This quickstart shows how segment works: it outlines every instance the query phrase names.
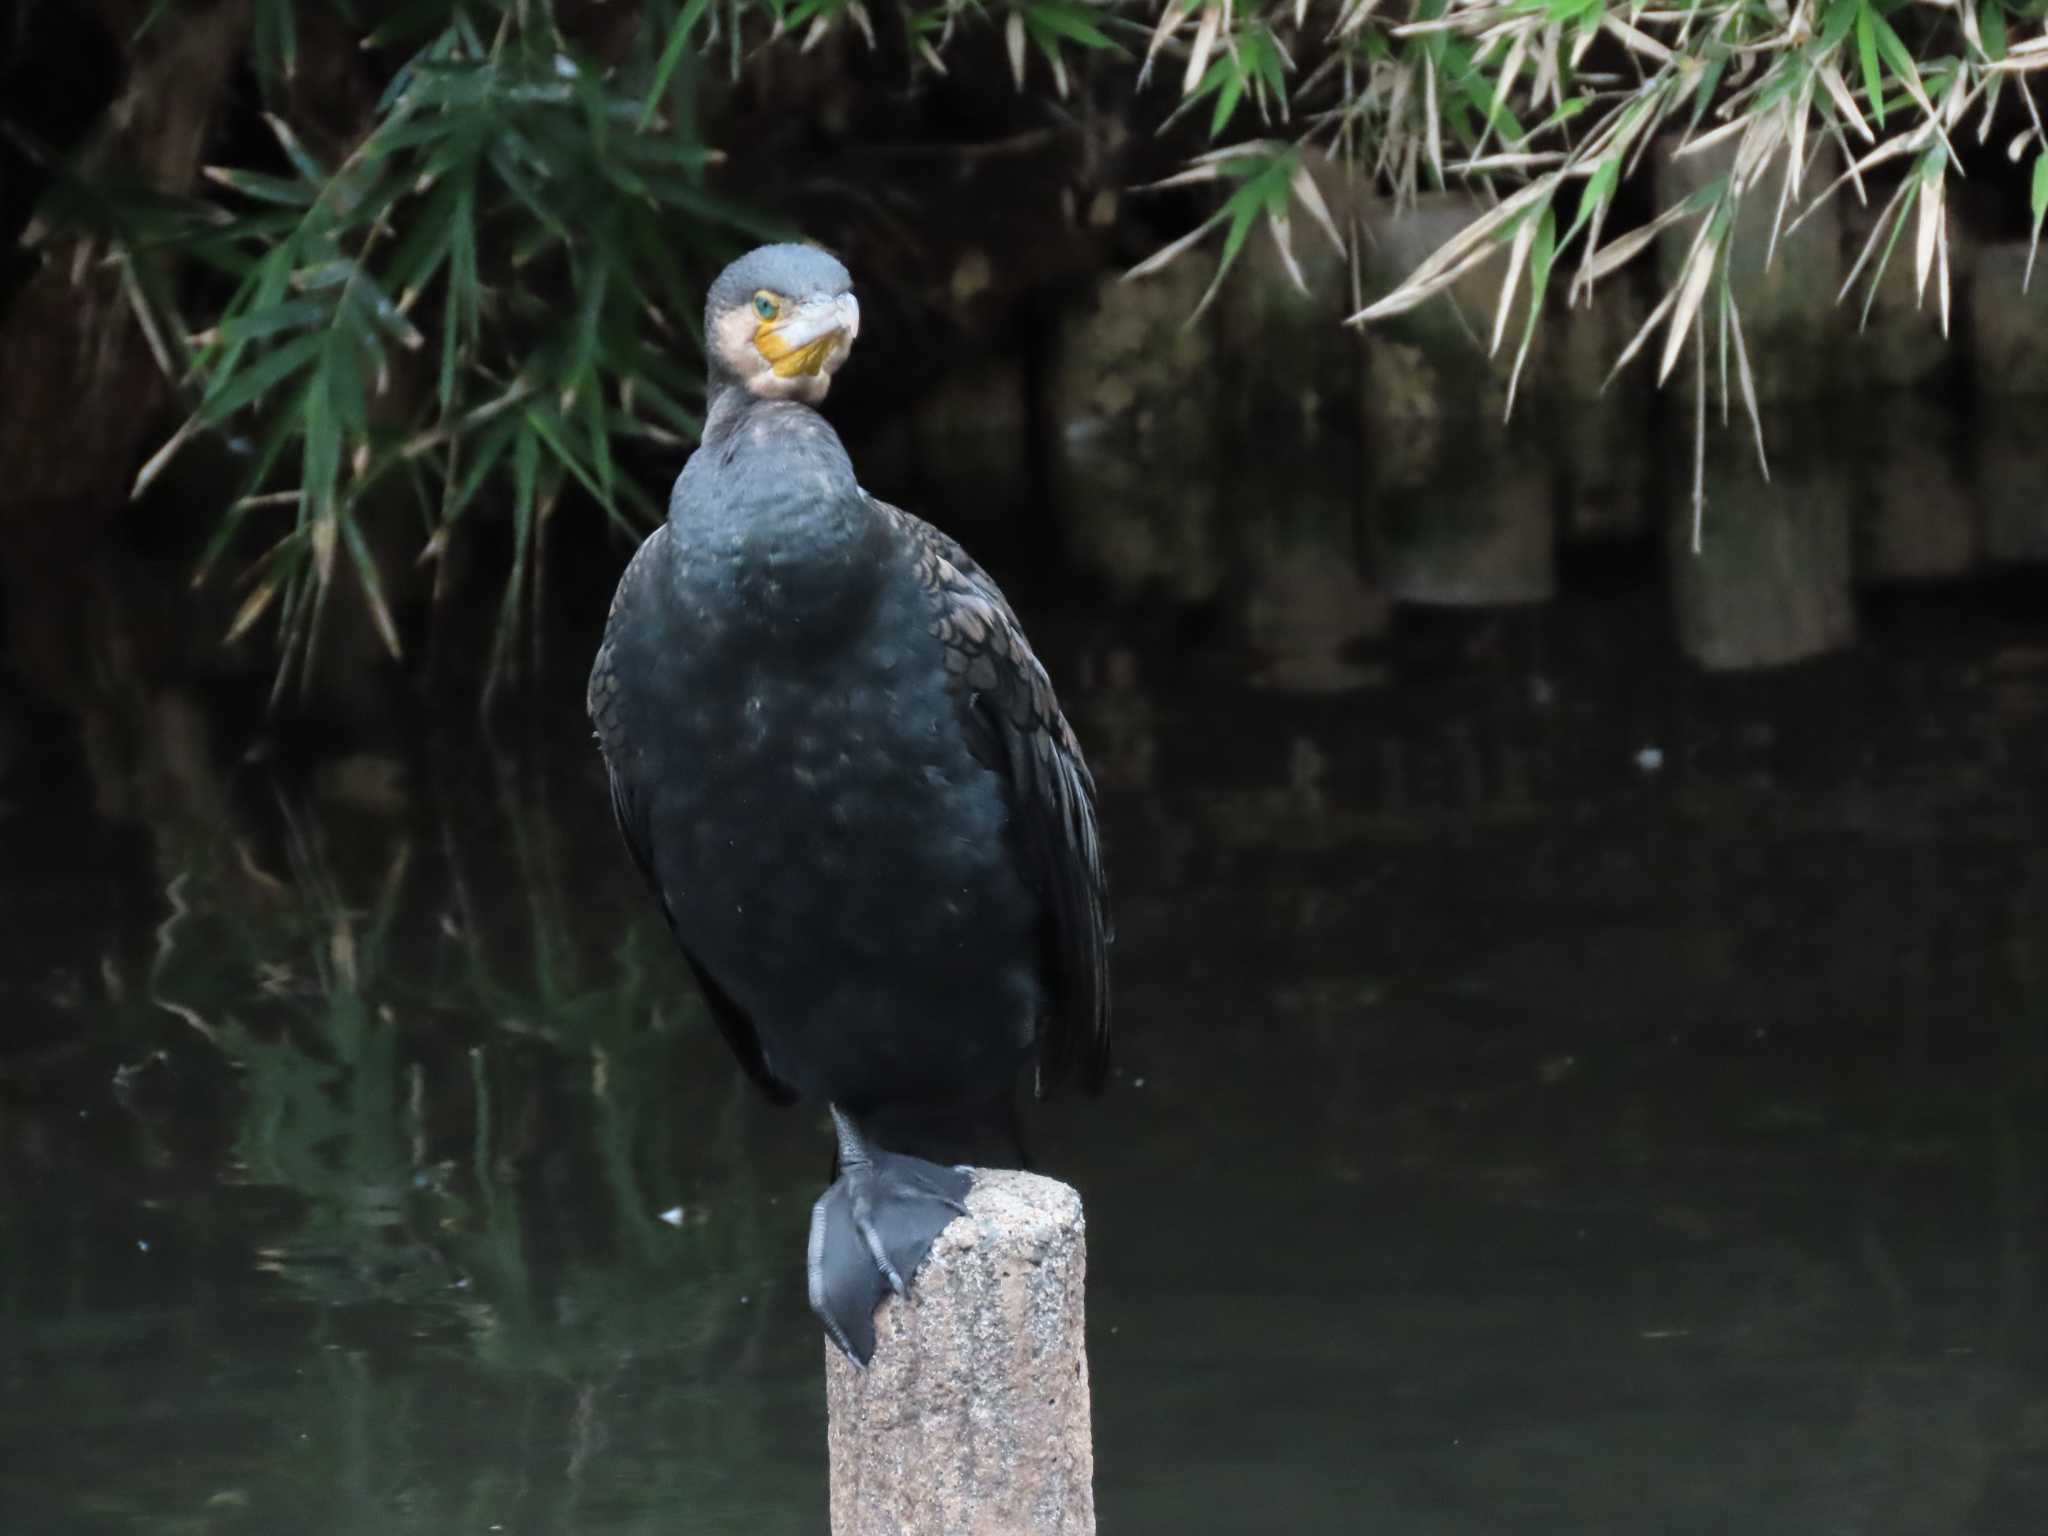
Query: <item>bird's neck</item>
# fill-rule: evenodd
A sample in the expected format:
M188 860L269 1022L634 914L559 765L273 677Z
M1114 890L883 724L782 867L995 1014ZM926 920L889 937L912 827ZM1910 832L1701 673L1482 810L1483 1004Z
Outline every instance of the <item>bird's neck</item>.
M837 433L814 410L797 402L761 400L736 387L713 391L700 446L680 477L669 511L691 580L730 591L742 600L742 610L771 625L816 621L862 608L872 594L881 526L870 510Z
M796 524L836 525L859 513L864 499L846 451L833 427L811 407L800 402L759 398L736 385L712 393L701 441L677 493L689 492L672 510L745 526L780 539Z
M704 449L712 448L731 438L744 419L753 411L770 403L757 397L735 381L714 375L709 384L706 415L700 441Z
M811 393L798 393L786 382L780 392L767 395L757 394L739 381L722 366L714 367L708 381L706 414L702 442L707 445L729 436L749 417L760 412L794 407L813 412L830 383L824 379L797 380Z

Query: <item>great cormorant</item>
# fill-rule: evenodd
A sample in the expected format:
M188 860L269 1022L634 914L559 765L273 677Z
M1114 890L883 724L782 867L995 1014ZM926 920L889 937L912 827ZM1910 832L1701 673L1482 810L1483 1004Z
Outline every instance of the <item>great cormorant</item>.
M645 541L622 575L590 681L588 705L607 764L615 819L696 974L709 1009L746 1072L774 1101L824 1100L837 1129L839 1175L813 1208L807 1274L811 1305L842 1350L865 1364L884 1285L900 1294L969 1189L956 1128L1008 1105L1022 1066L1034 1060L1041 1081L1070 1066L1099 1078L1107 1035L1106 906L1092 779L1044 670L998 586L949 536L863 491L837 434L816 410L860 328L848 271L823 251L789 244L761 247L727 267L710 287L704 319L710 395L701 443L677 478L665 523Z

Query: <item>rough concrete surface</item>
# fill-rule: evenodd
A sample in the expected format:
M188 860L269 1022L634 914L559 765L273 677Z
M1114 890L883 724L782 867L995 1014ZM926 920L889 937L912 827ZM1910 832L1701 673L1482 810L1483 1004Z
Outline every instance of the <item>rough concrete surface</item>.
M1743 197L1729 254L1729 275L1760 400L1826 398L1840 392L1847 341L1854 331L1856 310L1844 314L1835 301L1843 275L1842 196L1831 199L1771 246L1779 186L1775 170ZM1677 136L1666 134L1656 148L1655 188L1658 207L1667 209L1730 173L1738 146L1732 141L1684 158L1672 158ZM1657 239L1660 292L1678 280L1699 225L1688 217L1667 228ZM1827 185L1839 163L1832 148L1823 148L1806 174L1810 189ZM1689 398L1697 377L1691 355L1674 370L1673 381L1681 395ZM1708 308L1709 386L1718 395L1718 350L1714 340L1717 322Z
M1969 350L1978 389L1984 397L2048 395L2048 258L2033 258L2029 241L1987 243L1974 253L1963 323L1969 334ZM2031 258L2036 263L2031 284L2024 282Z
M1079 1195L1064 1184L1022 1172L976 1170L966 1218L958 1218L940 1235L905 1301L889 1298L877 1314L877 1353L865 1372L826 1346L832 1536L1086 1536L1095 1532L1090 1406L1084 1327L1085 1227Z
M1704 512L1698 553L1692 550L1692 515L1683 491L1669 491L1667 539L1679 638L1684 653L1711 672L1784 665L1851 646L1856 637L1849 480L1835 461L1784 455L1773 461L1771 481L1761 481L1750 446L1730 433L1718 441L1709 435L1706 485L1727 488L1712 495ZM1679 463L1672 464L1673 478L1690 477Z

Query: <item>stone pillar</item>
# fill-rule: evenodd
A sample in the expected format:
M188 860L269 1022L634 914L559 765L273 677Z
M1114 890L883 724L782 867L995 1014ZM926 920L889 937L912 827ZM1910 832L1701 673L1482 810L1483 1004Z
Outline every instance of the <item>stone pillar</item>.
M1683 495L1670 495L1668 544L1678 638L1684 653L1708 671L1731 671L1785 665L1850 646L1856 637L1848 482L1838 460L1826 454L1786 452L1773 461L1771 482L1761 481L1749 445L1731 435L1709 440L1706 479L1709 490L1697 554L1692 549L1693 511Z
M1453 421L1469 446L1476 437L1493 447L1502 436L1507 389L1527 312L1526 277L1514 303L1500 350L1488 351L1507 260L1501 256L1468 273L1443 294L1403 314L1365 327L1365 416L1373 422ZM1485 212L1488 205L1473 193L1422 193L1409 208L1377 203L1366 214L1363 299L1376 300L1391 292L1439 248ZM1519 389L1522 403L1540 400L1547 354L1554 343L1550 328L1539 324Z
M2037 259L2031 284L2023 287L2030 257L2029 241L1988 243L1974 253L1962 324L1968 330L1970 355L1978 392L1983 398L2048 396L2048 256Z
M1841 195L1830 200L1794 233L1783 235L1765 266L1779 190L1779 170L1774 169L1744 196L1730 251L1730 276L1760 401L1827 398L1842 392L1844 337L1854 329L1856 312L1840 313L1835 296L1843 276ZM1736 148L1732 142L1674 160L1675 137L1667 136L1658 143L1655 185L1659 209L1670 207L1730 172ZM1687 218L1658 237L1658 276L1660 289L1678 281L1698 223ZM1711 295L1706 302L1710 389L1719 396L1718 303ZM1817 189L1833 177L1838 161L1832 148L1821 151L1808 173L1808 187ZM1675 368L1670 381L1681 396L1689 398L1697 375L1690 353ZM1661 353L1663 333L1645 348L1654 356ZM1910 269L1912 251L1907 247L1902 256Z
M1853 509L1854 563L1856 578L1884 581L1946 580L1964 575L1978 563L1982 541L1976 491L1968 482L1962 445L1971 440L1953 404L1921 392L1893 391L1860 402L1843 446L1852 469L1849 490Z
M1043 417L1053 434L1057 520L1069 557L1125 599L1156 587L1177 603L1213 598L1228 572L1219 543L1225 525L1218 502L1226 369L1218 363L1212 325L1188 323L1216 270L1213 255L1193 249L1164 270L1137 283L1103 278L1090 301L1070 310L1060 322L1044 384Z
M826 1345L832 1536L1094 1536L1090 1402L1084 1330L1085 1226L1078 1193L1061 1183L1022 1172L977 1170L966 1217L957 1219L937 1238L905 1301L889 1298L878 1311L876 1355L864 1372Z
M1912 237L1918 219L1916 214L1908 216L1908 231L1892 249L1864 321L1864 310L1878 253L1874 253L1837 309L1837 324L1849 341L1843 356L1844 378L1874 389L1907 389L1939 385L1956 372L1959 351L1942 329L1938 274L1930 273L1924 292L1916 291L1916 268ZM1844 259L1852 262L1865 247L1887 204L1887 193L1880 193L1865 204L1837 194L1842 218ZM1947 221L1956 288L1967 294L1967 227L1951 208ZM1952 307L1951 322L1959 331L1966 322ZM1877 252L1883 252L1885 236L1879 235Z
M1398 601L1440 607L1485 607L1549 602L1556 595L1556 495L1552 466L1533 449L1496 458L1470 456L1462 463L1447 457L1414 499L1390 516L1386 568L1387 588Z
M1648 366L1639 358L1615 388L1602 390L1610 369L1647 318L1650 306L1633 270L1614 275L1593 290L1590 302L1547 316L1543 324L1557 328L1556 363L1548 402L1536 391L1527 397L1539 413L1548 405L1555 414L1551 427L1537 439L1555 449L1561 461L1562 536L1569 538L1630 538L1642 534L1649 526L1654 496L1652 392L1647 386Z
M2044 418L2048 418L2048 394L2034 398L1980 399L1973 415L1975 482L1984 518L1986 553L1993 562L2033 563L2048 560L2048 435L2043 432Z

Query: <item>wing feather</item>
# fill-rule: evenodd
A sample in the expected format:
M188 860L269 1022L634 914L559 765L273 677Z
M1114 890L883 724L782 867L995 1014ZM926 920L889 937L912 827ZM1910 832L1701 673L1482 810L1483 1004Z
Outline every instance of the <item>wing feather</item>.
M625 616L633 611L638 591L667 552L668 527L664 524L646 539L627 566L616 591L589 682L587 706L606 765L614 819L636 866L658 897L668 925L691 968L709 1013L747 1074L771 1100L782 1105L794 1102L799 1094L768 1065L754 1021L691 950L680 933L654 857L640 757L633 749L631 728L620 683L620 669L632 665Z
M1010 605L991 577L948 536L907 512L870 498L881 513L895 523L913 552L919 580L932 601L932 630L944 647L947 675L969 733L987 763L1008 780L1012 810L1031 882L1045 901L1050 922L1047 948L1054 988L1050 1018L1040 1034L1041 1083L1075 1067L1090 1086L1099 1082L1106 1061L1109 1021L1107 892L1092 776L1050 682Z

